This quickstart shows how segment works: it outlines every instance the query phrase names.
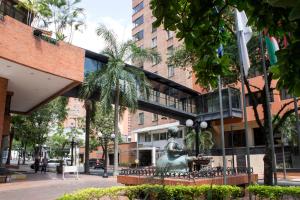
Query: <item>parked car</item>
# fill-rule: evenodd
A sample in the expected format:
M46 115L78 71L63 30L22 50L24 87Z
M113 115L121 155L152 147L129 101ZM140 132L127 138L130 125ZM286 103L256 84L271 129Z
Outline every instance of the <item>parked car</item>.
M105 164L104 166L104 160L102 159L97 159L95 164L94 169L104 169Z
M59 160L55 159L52 159L48 160L47 164L48 162L47 168L56 168L56 166L59 166L60 162Z
M104 163L103 159L97 159L93 158L89 160L89 166L90 168L99 169L101 168L104 169Z

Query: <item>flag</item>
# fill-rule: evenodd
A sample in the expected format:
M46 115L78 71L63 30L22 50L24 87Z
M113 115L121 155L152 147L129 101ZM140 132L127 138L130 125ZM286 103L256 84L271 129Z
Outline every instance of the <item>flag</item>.
M276 63L277 61L277 57L275 53L275 52L279 50L279 46L275 38L274 37L270 37L266 36L265 39L267 50L269 56L270 64L272 65Z
M252 31L251 27L247 26L248 19L244 11L240 12L236 9L235 10L235 15L236 33L237 37L238 45L239 52L240 62L243 67L245 76L247 77L249 68L250 68L250 64L247 47L247 43L248 43L252 36Z

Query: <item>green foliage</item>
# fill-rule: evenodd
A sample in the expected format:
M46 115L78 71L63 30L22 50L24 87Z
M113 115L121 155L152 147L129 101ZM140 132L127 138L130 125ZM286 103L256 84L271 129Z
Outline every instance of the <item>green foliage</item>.
M41 145L45 143L48 137L48 133L50 132L52 127L59 126L65 119L67 115L67 111L66 107L68 99L64 97L58 97L58 98L34 111L29 115L23 116L25 115L12 115L12 126L14 130L15 134L15 139L20 142L23 146L25 145L33 147L37 144Z
M288 88L290 92L300 96L300 72L299 53L300 45L299 41L300 37L300 16L299 12L300 4L300 0L289 0L251 1L253 0L239 1L234 0L224 1L213 1L209 0L199 1L177 0L162 1L160 0L151 0L151 8L156 19L154 25L158 26L163 25L166 30L177 31L176 37L184 41L185 47L188 51L192 52L194 57L197 58L192 66L194 72L197 78L197 82L206 87L210 86L217 87L217 76L220 75L223 77L232 76L237 69L233 66L236 61L225 50L223 58L218 58L216 51L221 44L226 48L232 41L236 41L235 33L232 27L234 27L233 11L234 7L245 11L249 19L248 25L259 32L266 30L271 35L281 39L286 36L289 44L286 49L281 49L276 53L278 56L278 64L272 67L272 71L279 80L277 87L284 88Z
M126 196L130 199L148 199L157 200L155 199L164 200L179 200L208 199L208 198L216 200L227 199L234 199L241 195L241 188L234 186L217 185L185 186L179 185L175 186L149 185L137 185L139 186L116 187L105 189L99 189L93 188L82 190L72 194L66 194L58 200L86 200L99 199L105 196L113 197L120 196Z
M100 25L95 32L106 41L106 45L102 53L108 57L108 62L98 70L87 75L81 89L81 96L85 99L97 98L100 102L103 112L107 114L114 110L114 133L116 134L114 152L115 160L117 160L118 150L119 131L118 125L119 115L127 108L133 113L137 108L138 97L142 95L148 98L150 91L150 85L143 71L132 67L128 67L126 64L129 60L136 61L149 61L160 60L160 57L155 50L137 48L133 41L130 40L119 44L115 33L103 25ZM116 170L118 165L117 161L114 163Z
M18 7L24 8L28 11L27 24L35 27L48 28L53 30L56 40L61 41L65 41L68 37L68 41L71 42L72 38L73 32L81 29L85 24L84 19L85 18L84 13L84 9L76 6L82 1L80 0L19 0ZM55 45L56 41L46 37L42 37Z
M203 130L199 136L199 141L200 149L203 151L211 149L214 145L214 140L213 142L212 134L210 130L205 130L204 132ZM185 141L187 149L192 150L194 149L195 143L195 131L191 129L190 129L187 134L185 138Z
M56 132L48 139L48 141L47 145L50 147L51 151L50 153L52 158L53 157L59 158L61 159L69 154L69 150L71 145L71 141L73 137L76 141L76 142L80 143L82 141L79 141L79 136L83 133L76 128L70 128L72 129L68 132L66 132L63 126L59 126L56 128Z
M290 187L272 186L253 185L248 187L249 192L260 198L265 199L277 200L283 198L283 196L288 196L296 198L299 198L300 196L300 187Z

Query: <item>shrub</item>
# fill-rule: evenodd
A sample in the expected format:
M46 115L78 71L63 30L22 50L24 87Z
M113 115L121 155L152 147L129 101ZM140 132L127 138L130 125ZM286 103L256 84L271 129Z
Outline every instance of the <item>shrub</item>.
M220 185L183 186L179 185L175 186L166 185L168 186L158 185L140 185L136 186L121 187L103 188L93 188L81 190L72 194L66 194L58 200L96 200L102 197L106 196L115 197L119 195L126 196L130 199L140 198L145 199L158 200L176 200L211 199L216 200L229 199L233 199L237 197L241 194L241 188L236 186Z
M260 198L265 199L269 199L274 200L281 199L285 196L289 196L298 199L300 198L300 187L296 187L292 186L290 187L272 186L254 185L248 187L249 192Z

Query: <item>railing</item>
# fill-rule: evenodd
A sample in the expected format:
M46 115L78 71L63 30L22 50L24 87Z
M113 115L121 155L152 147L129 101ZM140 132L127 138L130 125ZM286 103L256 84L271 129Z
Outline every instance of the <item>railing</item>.
M186 179L190 179L209 178L222 177L223 175L223 168L219 167L211 168L203 168L199 171L185 172L168 171L167 169L161 169L154 167L144 167L146 168L126 169L122 169L120 173L120 175L129 176L139 176L154 177L167 178ZM231 176L242 174L247 174L248 172L248 168L244 167L238 167L234 168L227 168L226 173L226 175ZM250 172L252 175L253 171L253 168L250 168Z
M159 92L154 90L150 90L150 95L148 99L147 100L144 96L140 96L140 100L147 101L147 102L156 104L164 106L178 110L185 112L192 113L196 113L196 106L193 104L195 103L193 98L189 98L189 97L179 99L179 98L174 97L174 96Z

